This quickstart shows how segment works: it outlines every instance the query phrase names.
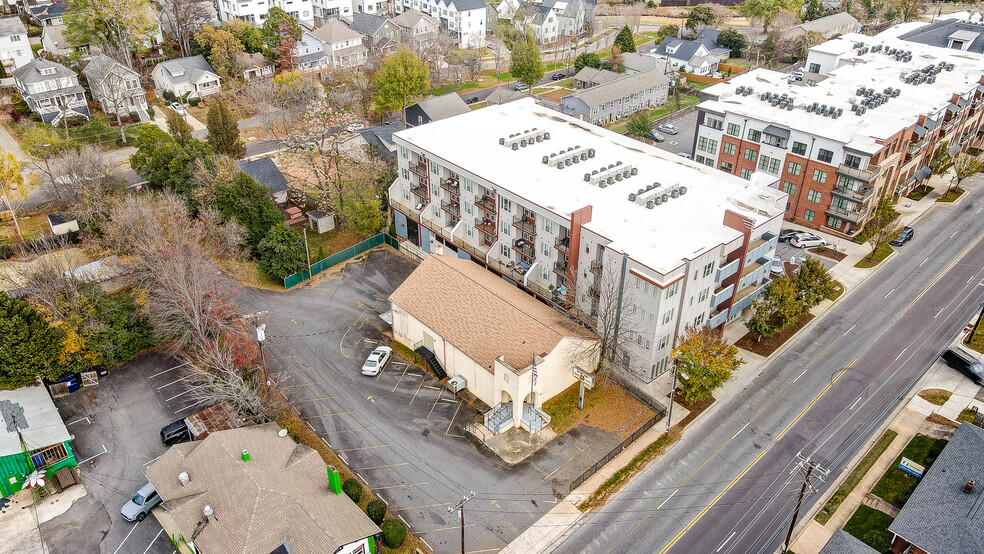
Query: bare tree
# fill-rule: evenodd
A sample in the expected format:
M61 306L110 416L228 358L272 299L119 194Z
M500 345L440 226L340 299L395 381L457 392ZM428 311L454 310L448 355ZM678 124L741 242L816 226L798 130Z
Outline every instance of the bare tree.
M497 78L497 82L501 82L501 73L503 68L503 64L508 60L510 52L504 40L494 34L487 42L486 46L492 54Z
M358 103L362 116L367 121L370 116L370 110L378 88L374 78L382 63L382 56L377 50L369 53L367 62L358 67L354 68L342 78L344 82Z
M172 37L179 45L182 56L191 56L191 39L202 27L212 19L212 12L214 8L209 0L159 0L158 2L164 13L164 17L173 35Z
M254 423L262 422L273 416L271 403L266 401L266 376L260 365L256 363L255 345L250 338L248 331L239 326L233 333L222 340L198 340L193 349L183 357L190 363L190 370L186 371L190 378L191 399L210 404L228 402L231 407Z
M41 171L40 189L62 209L68 211L77 217L81 223L90 223L105 218L115 197L125 189L125 182L109 159L106 153L87 145L75 150L70 149L51 159Z
M638 32L641 18L646 6L644 2L642 2L623 4L618 6L618 12L625 24L629 26L633 33Z

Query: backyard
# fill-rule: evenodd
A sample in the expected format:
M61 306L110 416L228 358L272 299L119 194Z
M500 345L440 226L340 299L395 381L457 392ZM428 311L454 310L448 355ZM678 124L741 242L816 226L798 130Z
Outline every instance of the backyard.
M81 125L69 126L68 133L70 139L77 142L93 145L98 145L107 150L119 148L119 130L115 125L115 117L111 119L102 113L93 113L88 121ZM51 126L35 121L28 117L24 117L18 122L9 122L5 125L17 142L22 142L24 134L36 127L49 127L64 136L64 125L58 126ZM132 124L124 124L124 130L129 142L135 138L143 123L136 123Z
M663 106L649 110L643 111L651 123L670 114L698 103L699 99L697 96L686 94L681 94L679 108L671 95ZM623 118L607 128L610 130L621 134L624 133L628 124L628 118Z

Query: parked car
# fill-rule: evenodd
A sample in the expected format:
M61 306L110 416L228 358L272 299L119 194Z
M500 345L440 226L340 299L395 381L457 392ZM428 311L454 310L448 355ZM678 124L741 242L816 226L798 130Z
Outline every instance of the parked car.
M391 359L393 352L392 348L384 346L379 346L368 357L362 368L362 375L376 376Z
M678 134L679 130L678 128L671 124L662 124L657 127L657 130L666 134L670 135L674 135Z
M163 427L160 431L161 440L164 446L169 446L180 443L192 441L192 436L184 418L182 418Z
M960 347L952 347L943 352L942 357L945 362L951 367L960 371L972 379L979 385L984 385L984 366L979 359Z
M677 155L683 158L687 159L691 159L691 155L689 153L685 152L677 152Z
M170 107L177 113L182 116L186 116L188 113L185 107L180 103L175 101L170 103Z
M524 83L520 82L514 85L513 89L516 91L525 91L529 88Z
M800 234L805 232L797 229L782 229L779 234L778 238L778 242L783 243L789 242L793 239L795 235Z
M552 80L556 81L565 79L567 77L566 74L562 73L556 73L552 75Z
M901 246L908 241L911 240L914 234L914 230L910 227L906 226L900 232L890 243L893 246Z
M784 274L784 265L781 256L776 256L772 261L770 265L770 272L773 274L780 275Z
M649 138L658 143L664 142L666 140L665 136L654 130L649 133L648 138Z
M125 521L142 521L146 516L155 506L161 502L161 497L149 481L139 489L134 495L121 509L121 515Z
M795 247L800 248L823 246L827 244L825 239L813 234L804 232L796 235L790 240L790 244Z

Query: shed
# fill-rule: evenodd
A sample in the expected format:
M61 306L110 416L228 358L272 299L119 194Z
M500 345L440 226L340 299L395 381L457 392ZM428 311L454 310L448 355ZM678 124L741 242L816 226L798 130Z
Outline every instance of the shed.
M22 490L27 475L42 468L49 477L61 468L78 466L75 456L69 444L72 439L46 388L40 385L31 385L12 390L0 390L0 492L4 498Z
M306 213L309 221L309 228L320 234L333 230L335 227L334 215L328 214L320 210L311 210Z
M79 227L77 219L63 212L55 212L47 216L48 222L52 232L56 235L64 235L74 231L79 231Z

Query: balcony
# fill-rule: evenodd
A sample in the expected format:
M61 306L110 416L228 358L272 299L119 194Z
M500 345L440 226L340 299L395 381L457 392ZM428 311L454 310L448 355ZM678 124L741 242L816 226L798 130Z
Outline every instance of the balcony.
M867 182L872 182L877 178L881 168L877 165L870 165L865 169L854 168L844 164L842 164L837 168L837 173Z
M402 195L398 197L390 196L390 206L394 209L399 211L410 218L415 220L419 218L421 210L415 208L415 204L410 201L403 199Z
M454 195L458 195L460 191L460 186L458 180L453 178L448 178L446 179L441 179L440 184L441 188L449 191Z
M475 204L478 208L490 214L496 214L496 204L494 198L487 195L476 195Z
M429 194L426 185L420 184L411 187L411 193L417 196L423 200L425 204L429 202Z
M835 185L832 191L835 195L841 196L858 202L864 202L871 198L875 189L871 187L863 187L859 190L853 190L845 186Z
M553 264L553 271L562 277L566 278L568 270L568 263L566 260L558 261Z
M599 299L600 297L600 290L598 286L593 285L588 288L588 296L594 299Z
M924 141L920 141L918 142L911 142L907 149L907 153L911 155L915 154L923 148L927 143Z
M740 259L736 259L718 268L715 280L716 282L720 282L737 273L740 263Z
M495 222L490 220L486 218L476 218L474 226L476 230L488 236L496 236L496 231Z
M716 307L733 295L734 289L734 285L726 285L715 290L711 297L711 307Z
M826 213L853 223L859 223L863 222L868 210L865 207L859 210L839 207L832 205L826 209Z
M460 208L458 202L453 201L449 202L442 200L441 203L441 208L445 211L453 215L453 216L460 217Z
M523 215L515 216L513 220L513 226L516 227L528 235L535 236L536 232L535 222L534 218Z
M590 272L600 276L602 269L602 260L595 260L590 263L589 268Z
M488 252L487 248L483 249L475 246L460 238L455 238L453 241L455 245L465 250L473 256L481 260L484 260Z
M418 164L411 164L409 167L409 172L413 173L419 177L423 180L428 180L429 176L425 165L422 169Z
M563 237L557 237L555 241L555 248L561 252L565 254L569 254L569 250L570 236L565 236Z
M513 240L513 249L520 253L524 258L531 261L535 259L535 251L533 245L527 240L521 238Z

